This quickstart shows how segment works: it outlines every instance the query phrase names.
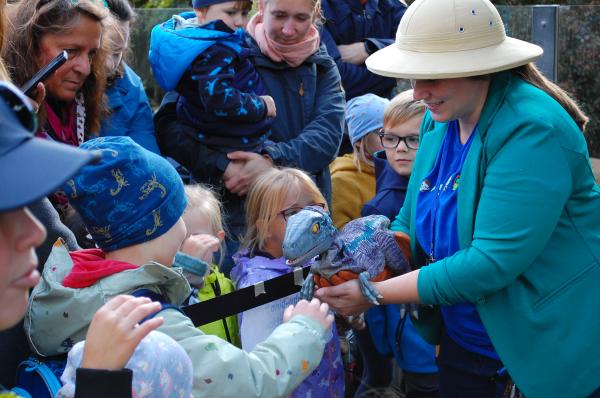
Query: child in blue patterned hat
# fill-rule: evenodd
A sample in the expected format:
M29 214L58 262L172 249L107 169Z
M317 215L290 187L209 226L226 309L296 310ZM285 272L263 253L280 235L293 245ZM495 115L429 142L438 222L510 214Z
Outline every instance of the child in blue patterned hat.
M165 321L158 330L175 339L189 355L194 368L192 393L196 397L231 397L244 390L244 397L284 396L294 388L319 364L324 348L324 335L333 320L327 313L327 307L316 300L310 303L304 301L287 309L284 319L288 321L279 327L249 354L218 337L205 334L196 328L188 318L176 308L190 295L191 289L180 268L171 268L175 255L188 234L182 218L186 203L183 185L175 169L163 158L134 143L128 136L95 138L83 144L81 148L100 151L102 155L99 162L85 167L62 187L99 247L69 253L63 245L56 245L47 261L41 281L33 290L25 322L27 334L35 352L45 356L65 354L76 343L83 340L93 314L111 296L130 293L143 288L160 294L169 306L164 306L159 315Z
M213 149L227 153L238 150L250 152L259 152L270 134L272 119L277 114L274 99L268 95L256 70L248 58L249 52L245 42L245 28L253 0L192 0L194 11L173 16L170 20L158 25L152 30L150 48L150 61L154 75L161 87L166 90L176 90L180 95L177 105L177 118L194 129L196 138Z

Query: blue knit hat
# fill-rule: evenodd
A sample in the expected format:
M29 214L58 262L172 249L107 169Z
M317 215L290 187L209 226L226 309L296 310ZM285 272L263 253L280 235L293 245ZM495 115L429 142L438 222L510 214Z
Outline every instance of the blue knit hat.
M228 2L235 1L233 0L193 0L192 3L194 9L197 9L211 6L211 5ZM246 1L252 2L252 0L248 0Z
M389 100L370 93L352 99L347 102L345 110L345 117L348 129L350 140L352 145L369 133L382 128L383 122L383 114L385 109L389 103Z
M112 251L154 239L168 231L180 218L186 206L186 197L180 176L167 160L143 148L128 137L116 136L93 139L81 145L82 149L101 151L101 159L96 163L83 167L75 177L64 184L63 188L71 203L79 213L90 234L98 246L106 251Z

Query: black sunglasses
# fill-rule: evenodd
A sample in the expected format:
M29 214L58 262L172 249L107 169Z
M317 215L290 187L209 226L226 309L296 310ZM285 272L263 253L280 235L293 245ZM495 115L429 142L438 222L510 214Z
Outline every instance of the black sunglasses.
M13 111L24 128L28 131L34 133L37 131L38 123L37 116L33 110L33 108L27 98L17 87L10 83L5 81L0 81L0 96L4 101Z
M281 211L277 213L277 214L282 216L285 221L287 222L289 218L290 217L296 214L301 211L304 207L294 206L289 208L288 208ZM307 206L317 206L322 208L325 209L325 204L323 203L312 203Z

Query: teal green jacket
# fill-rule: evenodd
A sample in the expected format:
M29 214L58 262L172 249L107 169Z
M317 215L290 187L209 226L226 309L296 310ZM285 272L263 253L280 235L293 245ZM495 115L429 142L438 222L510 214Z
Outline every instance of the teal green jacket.
M600 386L600 191L595 183L583 134L565 110L549 96L509 72L493 75L488 95L461 174L458 196L458 232L461 250L449 257L421 269L418 280L418 291L422 303L446 305L464 302L474 303L496 350L517 385L527 397L585 397ZM424 255L415 245L415 208L420 182L432 168L448 125L434 122L427 112L421 125L422 142L416 158L404 205L391 228L409 233L417 267L425 264Z

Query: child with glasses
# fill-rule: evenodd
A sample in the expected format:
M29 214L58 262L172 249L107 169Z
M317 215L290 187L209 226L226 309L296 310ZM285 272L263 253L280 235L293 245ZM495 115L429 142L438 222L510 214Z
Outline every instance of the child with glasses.
M336 158L330 165L332 185L332 218L336 227L341 230L349 221L360 217L360 211L362 206L375 195L375 178L373 158L373 154L382 148L378 134L382 126L382 117L385 107L389 104L388 100L373 94L367 94L352 99L346 104L345 117L350 139L353 149L353 153Z
M394 358L397 364L402 370L402 389L408 398L415 397L438 397L437 367L435 363L435 348L423 340L416 331L409 316L402 317L400 307L396 305L382 305L368 310L365 314L367 329L357 333L365 367L363 382L373 386L383 387L389 384L392 378L392 369L389 358ZM361 212L362 216L377 214L384 215L393 220L402 206L417 150L419 146L419 129L425 109L425 103L413 100L413 90L407 90L394 97L383 113L383 127L379 133L379 137L384 150L376 153L374 157L376 181L376 196L364 205Z
M272 169L260 176L251 187L247 197L246 208L247 230L239 251L234 257L235 266L232 270L231 275L237 290L291 272L292 268L287 265L283 255L282 246L288 218L310 204L327 208L326 201L314 182L302 171L290 168L283 169ZM344 393L344 373L340 354L339 341L334 325L332 325L332 339L327 343L322 361L311 375L306 378L292 393L292 397L342 397ZM239 315L242 348L247 351L252 350L255 344L263 340L281 323L281 314L288 305L296 303L300 295L296 293L279 300L245 312ZM273 309L272 317L267 318L263 316L265 312L269 313Z

